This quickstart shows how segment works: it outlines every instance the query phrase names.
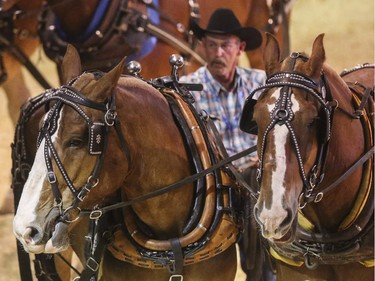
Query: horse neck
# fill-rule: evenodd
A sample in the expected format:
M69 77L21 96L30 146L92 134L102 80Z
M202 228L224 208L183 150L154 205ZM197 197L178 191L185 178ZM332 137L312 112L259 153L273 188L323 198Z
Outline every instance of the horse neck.
M139 196L144 195L185 178L192 173L188 157L181 134L174 121L167 103L160 93L153 95L142 96L138 91L137 97L128 97L118 105L118 112L130 112L135 110L138 114L126 114L121 117L122 126L131 152L131 161L129 174L122 187L122 192L125 200L130 200ZM159 237L167 233L179 234L190 212L193 193L192 185L186 186L156 197L133 205L133 209L137 216L153 230Z
M360 120L354 119L339 109L334 112L331 135L328 147L328 151L325 169L325 175L323 180L317 189L322 191L347 171L348 167L354 163L366 150L364 142L364 134ZM361 181L363 169L361 165L353 174L343 181L331 192L325 193L322 201L318 203L312 203L307 205L305 213L310 215L315 224L332 231L336 230L352 209L361 185ZM326 76L332 93L333 99L337 99L340 108L353 114L354 110L352 104L352 95L346 84L333 70L325 69Z
M52 0L46 0L51 9L58 19L61 25L63 30L68 34L73 37L77 36L83 33L90 22L98 3L98 0L70 0L66 1Z

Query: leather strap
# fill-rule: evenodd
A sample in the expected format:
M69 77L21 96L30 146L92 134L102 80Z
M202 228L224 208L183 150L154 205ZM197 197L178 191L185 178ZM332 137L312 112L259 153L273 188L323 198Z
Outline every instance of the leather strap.
M199 173L187 177L182 180L172 184L164 187L155 191L135 198L129 201L122 202L107 206L102 208L101 211L105 213L111 210L117 209L132 205L138 202L146 200L169 192L174 189L181 187L187 184L195 181L204 176L229 163L247 155L255 151L256 151L256 145L245 150L230 157L224 159ZM83 215L87 215L91 214L92 210L82 210L81 213Z
M229 158L229 156L223 144L219 133L211 118L207 117L206 120L207 123L209 128L213 134L215 138L215 142L220 153L223 157L228 158ZM238 171L234 166L232 163L228 163L227 166L234 176L240 185L248 190L251 196L255 199L257 199L257 190L249 185Z
M170 241L171 246L174 256L174 263L170 266L168 268L170 274L175 275L182 275L184 260L182 248L178 238L177 238L170 239Z
M14 44L13 44L5 37L1 35L0 36L0 44L5 46L7 51L18 60L21 64L25 66L26 68L35 79L43 88L47 89L52 88L49 84L44 78L43 76L29 59L20 48L19 48Z
M364 164L369 158L373 156L374 152L374 146L373 146L364 154L343 174L339 177L331 184L326 188L323 190L325 194L326 193L330 191L336 187L340 183L354 172L359 166ZM304 200L307 202L311 202L315 200L315 199L318 195L318 193L317 193L310 194L312 195Z
M90 281L97 280L98 273L100 262L100 261L109 242L111 237L111 233L109 231L105 231L97 245L97 246L93 254L89 256L88 260L87 258L85 269L82 272L80 276L79 281Z

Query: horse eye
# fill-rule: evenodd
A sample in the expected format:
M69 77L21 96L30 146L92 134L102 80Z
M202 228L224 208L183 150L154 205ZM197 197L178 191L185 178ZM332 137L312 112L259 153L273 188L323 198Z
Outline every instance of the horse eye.
M308 128L312 128L314 125L315 127L315 125L319 119L319 117L315 117L317 118L312 119L307 125Z
M75 138L71 139L68 143L68 146L73 148L75 147L77 148L82 146L83 142L83 140L79 138Z

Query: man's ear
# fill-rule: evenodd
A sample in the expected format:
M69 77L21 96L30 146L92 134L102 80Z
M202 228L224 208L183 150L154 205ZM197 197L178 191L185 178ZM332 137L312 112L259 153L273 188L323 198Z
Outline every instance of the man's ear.
M241 41L240 44L240 50L241 52L245 51L246 46L246 42L245 41Z

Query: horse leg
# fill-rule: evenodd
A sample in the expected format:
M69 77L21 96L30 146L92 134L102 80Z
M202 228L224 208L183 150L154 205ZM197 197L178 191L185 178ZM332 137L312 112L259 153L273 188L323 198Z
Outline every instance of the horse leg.
M2 86L6 95L8 104L8 112L11 120L14 126L16 125L18 120L19 116L20 109L22 105L27 99L31 97L31 93L27 86L22 72L22 68L20 63L16 59L12 57L8 54L4 54L4 60L8 74L7 78L1 86ZM0 210L0 215L12 213L14 212L14 202L13 193L11 189L9 189L1 205Z
M83 268L81 263L71 247L68 248L68 249L61 253L61 257L56 255L55 254L54 259L56 270L59 276L62 281L67 280L65 281L72 280L79 275L73 270L72 271L72 267L76 269L79 272L81 272ZM66 263L67 261L69 265Z
M19 117L19 113L21 105L31 96L29 90L26 85L21 69L21 67L19 67L18 71L13 73L12 76L7 79L2 86L7 97L8 103L8 111L12 122L15 126L17 122ZM0 210L0 215L6 214L13 213L14 209L14 202L13 193L11 189L9 189L1 205Z
M8 101L8 109L10 118L15 126L17 122L19 117L19 111L21 106L27 99L31 97L31 94L27 86L23 75L20 66L19 69L3 83L3 87Z
M12 189L9 188L1 205L0 210L0 215L10 214L14 212L14 198Z

